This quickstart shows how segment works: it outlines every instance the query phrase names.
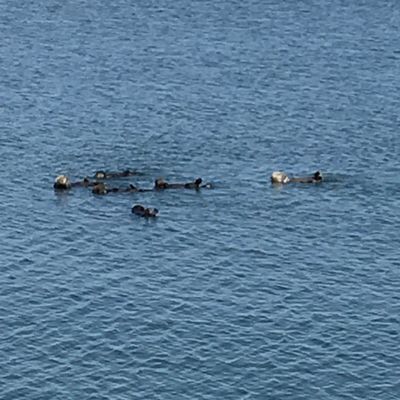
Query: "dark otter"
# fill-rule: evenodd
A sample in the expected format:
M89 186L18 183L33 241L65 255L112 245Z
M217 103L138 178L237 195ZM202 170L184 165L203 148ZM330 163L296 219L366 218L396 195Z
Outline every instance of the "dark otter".
M192 182L184 184L184 187L187 189L199 189L202 182L202 178L198 178L193 182Z
M313 179L317 182L322 181L322 176L320 172L321 171L316 171L313 176Z
M120 189L120 191L125 192L139 192L143 193L144 192L149 192L154 190L152 189L144 189L138 188L135 186L131 184L125 189Z
M132 208L132 213L139 216L144 217L156 217L158 213L158 209L154 208L146 208L141 205L134 205Z
M107 186L102 182L97 182L94 186L92 190L92 193L99 195L104 195L110 193L122 192L133 191L137 191L139 190L132 185L130 187L126 188L109 187Z
M298 183L317 183L322 181L322 176L320 172L321 171L316 171L312 176L308 177L295 177L289 178L286 173L279 171L277 171L272 173L271 177L271 181L272 183L276 183L283 184L291 182Z
M131 184L129 184L128 188L125 189L126 192L137 192L141 190L139 189L135 186Z
M155 180L154 188L155 190L170 189L178 189L182 188L191 189L199 189L202 182L202 178L197 178L194 182L184 183L168 183L163 180L163 179L160 178ZM204 185L204 187L208 187L208 185Z
M92 193L100 195L104 195L110 192L109 191L109 190L104 183L98 183L93 187L92 192Z
M308 177L296 177L290 178L290 182L301 183L317 183L322 181L322 176L320 172L321 171L316 171L312 176Z
M96 179L102 180L107 179L112 179L116 178L127 177L135 175L139 175L139 173L135 171L128 169L121 172L107 172L102 170L96 171L94 178Z
M86 176L82 181L72 182L71 185L73 187L83 187L87 188L88 187L94 186L99 182L93 181L91 182Z
M163 180L162 178L158 178L157 180L156 178L154 185L154 189L159 190L163 189L167 189L168 187L168 183Z
M109 193L113 193L120 192L118 193L138 192L142 192L149 191L151 190L140 189L135 186L131 184L127 187L126 188L122 187L123 188L113 187L108 187L105 183L101 182L96 182L92 190L92 193L100 195L104 195Z

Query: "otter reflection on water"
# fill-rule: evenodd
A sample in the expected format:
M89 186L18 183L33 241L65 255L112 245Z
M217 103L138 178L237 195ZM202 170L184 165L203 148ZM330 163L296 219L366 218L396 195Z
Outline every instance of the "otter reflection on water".
M154 208L145 208L144 206L140 205L134 205L132 208L132 213L139 216L144 217L156 217L158 213L158 209Z
M306 177L295 177L289 178L287 174L283 172L279 171L276 171L272 173L271 178L271 182L274 184L284 184L292 182L295 183L318 183L322 181L323 179L322 175L321 175L320 171L316 171L312 176Z

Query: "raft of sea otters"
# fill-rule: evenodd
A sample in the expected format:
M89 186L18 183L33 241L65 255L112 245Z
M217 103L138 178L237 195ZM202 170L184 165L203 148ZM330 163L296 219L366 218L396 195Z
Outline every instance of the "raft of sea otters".
M109 193L134 192L141 192L158 191L168 189L190 189L199 190L203 188L212 188L212 184L208 183L204 184L202 178L198 178L192 182L182 183L169 183L160 178L156 179L154 183L154 187L146 189L138 188L131 184L125 187L111 187L102 181L109 179L123 178L142 174L133 170L128 169L121 172L115 172L97 171L93 178L86 177L80 181L72 182L68 176L64 175L58 176L55 180L54 189L59 190L68 190L74 187L82 187L86 188L91 187L94 194L99 195L105 195ZM320 183L323 179L320 171L316 171L313 175L304 177L290 177L285 173L281 171L274 171L271 176L271 184L303 183ZM147 208L139 204L132 206L132 213L142 217L156 217L158 213L157 208Z

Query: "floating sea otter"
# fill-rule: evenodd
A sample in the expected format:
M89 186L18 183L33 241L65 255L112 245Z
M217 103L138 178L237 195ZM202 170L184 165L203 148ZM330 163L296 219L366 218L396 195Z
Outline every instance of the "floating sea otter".
M66 190L71 188L74 187L87 187L92 186L96 184L95 182L90 182L88 178L84 178L82 181L72 182L71 181L69 177L65 175L59 175L55 180L54 186L53 184L54 189L62 190Z
M110 179L125 177L127 177L135 175L141 175L136 171L135 171L127 169L121 172L107 172L102 170L98 171L96 171L94 178L99 180Z
M60 175L55 179L54 188L56 189L60 189L64 190L69 189L73 187L85 187L94 186L100 183L95 181L90 182L89 178L85 177L82 181L72 182L68 176L64 175ZM138 175L141 173L131 170L127 169L127 170L120 172L113 172L97 171L95 174L94 179L97 180L114 179L112 178L128 177L134 175Z
M102 195L110 193L120 192L149 192L154 190L175 189L194 189L196 190L202 188L211 188L211 184L207 184L201 185L203 179L199 178L193 182L185 183L168 183L161 179L156 179L155 184L153 189L142 189L138 188L131 184L126 188L110 187L103 182L96 182L92 190L93 193Z
M131 192L143 192L146 190L140 189L131 184L127 187L125 188L109 187L105 184L102 182L96 182L92 190L92 193L100 195L104 195L109 193L122 192L126 192L124 193Z
M107 186L103 183L98 183L93 187L92 192L92 193L100 195L103 195L108 193L114 191L113 189L106 187Z
M158 209L154 208L146 208L141 205L134 205L132 208L132 213L139 216L144 217L156 217L158 213Z
M283 172L279 171L276 171L272 173L271 178L271 182L273 183L284 184L291 182L298 183L317 183L322 181L322 176L320 172L321 171L316 171L312 176L308 177L295 177L289 178L287 174Z
M178 189L182 188L187 189L197 189L195 190L202 188L211 188L211 184L207 183L208 184L201 185L202 183L202 178L199 178L192 182L186 183L169 183L164 181L164 180L160 178L155 180L154 188L155 190L172 189Z

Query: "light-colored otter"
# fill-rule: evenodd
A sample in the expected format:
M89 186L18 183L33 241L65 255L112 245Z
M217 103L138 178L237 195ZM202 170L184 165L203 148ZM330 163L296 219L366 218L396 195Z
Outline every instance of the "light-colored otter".
M289 182L290 180L288 176L283 172L280 171L276 171L272 173L271 178L271 182L273 183L284 184Z
M69 189L72 187L71 182L68 176L64 175L61 175L56 177L53 187L54 187L54 189L64 190Z
M71 181L68 176L64 175L59 175L55 180L55 182L53 186L55 189L64 190L70 189L73 187L86 187L93 186L97 183L95 182L90 182L88 178L86 176L82 181L72 182Z
M272 173L271 178L271 182L273 183L284 184L291 182L296 183L317 183L322 181L322 176L320 172L321 171L316 171L312 176L306 177L295 177L289 178L285 173L280 171L277 171Z
M145 208L144 206L140 205L134 205L132 208L132 213L139 216L144 217L156 217L158 213L158 209L154 208Z
M98 180L106 179L106 173L103 171L97 171L94 176L95 179L100 179Z

